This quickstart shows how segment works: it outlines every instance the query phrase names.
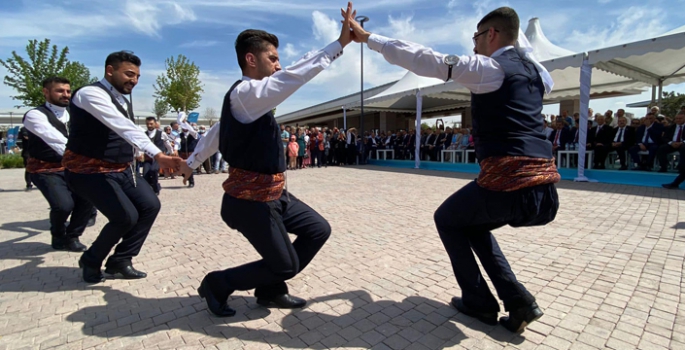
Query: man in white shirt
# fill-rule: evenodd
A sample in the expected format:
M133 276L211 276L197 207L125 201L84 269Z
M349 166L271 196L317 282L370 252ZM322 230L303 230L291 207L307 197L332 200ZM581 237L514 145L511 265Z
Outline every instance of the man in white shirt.
M685 144L683 140L685 136L685 112L680 112L675 116L674 124L667 127L664 133L664 143L659 146L656 154L660 167L659 172L666 172L668 164L668 155L678 152L682 155L685 151Z
M143 168L143 176L146 181L152 188L155 194L159 195L161 188L158 180L159 178L159 172L160 168L158 163L152 158L147 155L144 155ZM146 128L147 126L146 134L157 148L163 151L167 150L167 147L163 137L164 133L158 129L158 125L155 117L146 117Z
M50 220L53 249L77 252L82 252L86 250L86 246L79 242L79 238L87 227L93 208L92 204L86 199L70 190L65 179L64 168L61 164L67 141L70 116L68 109L71 93L70 82L66 78L52 77L44 80L42 85L46 103L26 113L23 119L23 123L28 133L28 151L31 156L26 165L26 171L30 173L31 181L36 185L50 205ZM65 223L71 214L69 225L65 227Z
M461 312L489 324L496 324L499 307L478 267L473 251L477 254L510 315L499 320L511 332L522 332L527 325L543 315L534 298L516 278L498 245L491 231L507 224L514 227L544 225L554 220L559 204L555 184L560 180L552 154L552 146L543 130L542 101L544 94L550 92L553 84L548 72L531 56L532 48L520 31L519 17L512 8L502 7L491 12L479 22L473 38L475 56L447 56L417 44L385 37L367 32L354 20L350 24L355 33L355 40L368 43L369 48L382 54L387 61L412 71L418 75L448 80L452 78L472 92L473 133L476 154L482 168L479 177L448 198L435 212L434 219L441 238L451 260L456 278L462 292L462 297L453 297L451 304ZM519 173L520 168L532 169L528 174Z
M235 46L243 77L230 88L224 99L220 122L214 125L199 143L182 171L185 178L208 157L220 150L229 165L229 177L223 185L224 192L221 214L228 226L242 233L263 259L240 266L210 273L204 278L198 290L201 297L205 298L210 312L221 317L233 316L236 312L227 305L227 298L236 290L254 290L259 305L283 308L300 308L307 304L305 300L289 294L286 282L304 269L326 242L331 232L330 225L322 216L290 193L285 186L285 157L279 126L276 122L272 110L328 66L343 53L343 47L351 42L349 21L345 20L339 39L321 50L310 53L289 67L281 69L278 52L278 39L275 35L259 30L246 30L239 34ZM291 243L287 233L297 234L297 239ZM351 3L348 3L347 14L352 14Z
M105 61L105 74L102 80L82 88L75 92L70 104L71 122L70 134L63 159L66 180L73 191L87 199L109 220L91 246L80 258L79 265L83 270L84 282L93 283L104 281L101 266L114 247L114 252L107 260L105 273L111 278L137 279L147 277L145 273L133 268L132 258L138 255L160 210L160 203L152 188L146 184L142 177L133 171L134 158L139 149L162 166L176 169L180 168L181 158L166 156L136 124L131 104L123 95L129 95L138 82L140 75L140 59L127 50L110 54Z

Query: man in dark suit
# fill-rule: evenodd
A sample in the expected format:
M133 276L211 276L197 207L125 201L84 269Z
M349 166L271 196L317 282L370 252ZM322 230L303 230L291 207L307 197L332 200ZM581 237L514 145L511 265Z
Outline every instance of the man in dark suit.
M571 136L571 131L565 127L565 123L561 120L557 120L554 124L554 130L550 134L548 141L552 142L553 148L553 154L560 150L565 150L566 144L570 142Z
M656 116L650 111L645 118L644 124L637 129L636 136L636 145L630 148L629 152L633 161L637 166L639 170L648 171L652 169L659 145L662 141L663 128L662 124L656 122ZM648 159L646 163L640 162L639 151L648 151Z
M667 156L675 152L680 152L681 156L680 162L682 162L682 154L685 149L685 143L683 143L683 139L685 132L685 112L680 112L675 118L675 123L665 129L663 140L663 144L659 146L657 153L657 157L660 167L659 172L666 172L668 163Z
M636 136L635 133L635 129L627 125L627 118L623 116L619 116L617 121L618 125L616 129L614 129L614 136L612 140L611 147L612 150L617 152L621 166L619 170L628 170L626 152L634 145Z
M593 165L595 169L605 169L605 161L608 153L611 147L611 142L613 134L613 130L610 126L605 124L605 115L597 115L596 120L597 126L591 128L587 140L589 150L594 150L594 163Z

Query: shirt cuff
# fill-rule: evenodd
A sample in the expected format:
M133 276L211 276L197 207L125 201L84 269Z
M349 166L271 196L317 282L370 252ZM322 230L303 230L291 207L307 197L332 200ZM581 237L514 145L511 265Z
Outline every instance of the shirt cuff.
M144 148L142 151L147 155L152 158L153 158L159 153L161 153L161 149L160 151L153 143L151 143L145 147Z
M336 40L324 48L323 51L331 58L331 62L343 55L343 48L339 41Z
M187 165L192 169L194 170L198 168L202 163L201 161L196 160L195 154L191 154L187 160L186 161Z
M370 49L380 53L382 53L382 50L385 45L390 39L386 37L376 34L371 34L368 39L368 41L367 45Z

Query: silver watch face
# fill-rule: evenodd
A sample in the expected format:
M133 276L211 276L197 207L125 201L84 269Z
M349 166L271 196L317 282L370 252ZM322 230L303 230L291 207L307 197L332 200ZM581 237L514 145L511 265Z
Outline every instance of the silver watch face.
M458 56L454 55L449 55L444 57L444 63L447 65L456 65L459 61L459 60Z

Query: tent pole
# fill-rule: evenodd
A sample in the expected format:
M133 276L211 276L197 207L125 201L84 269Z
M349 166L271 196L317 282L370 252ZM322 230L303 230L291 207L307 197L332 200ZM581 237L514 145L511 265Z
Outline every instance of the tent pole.
M663 86L663 80L661 79L659 80L658 91L657 105L661 110L662 104Z
M415 169L419 169L421 160L420 157L421 133L421 125L422 103L422 97L421 92L419 89L416 94L416 101L417 105L416 110L416 122L415 145Z

